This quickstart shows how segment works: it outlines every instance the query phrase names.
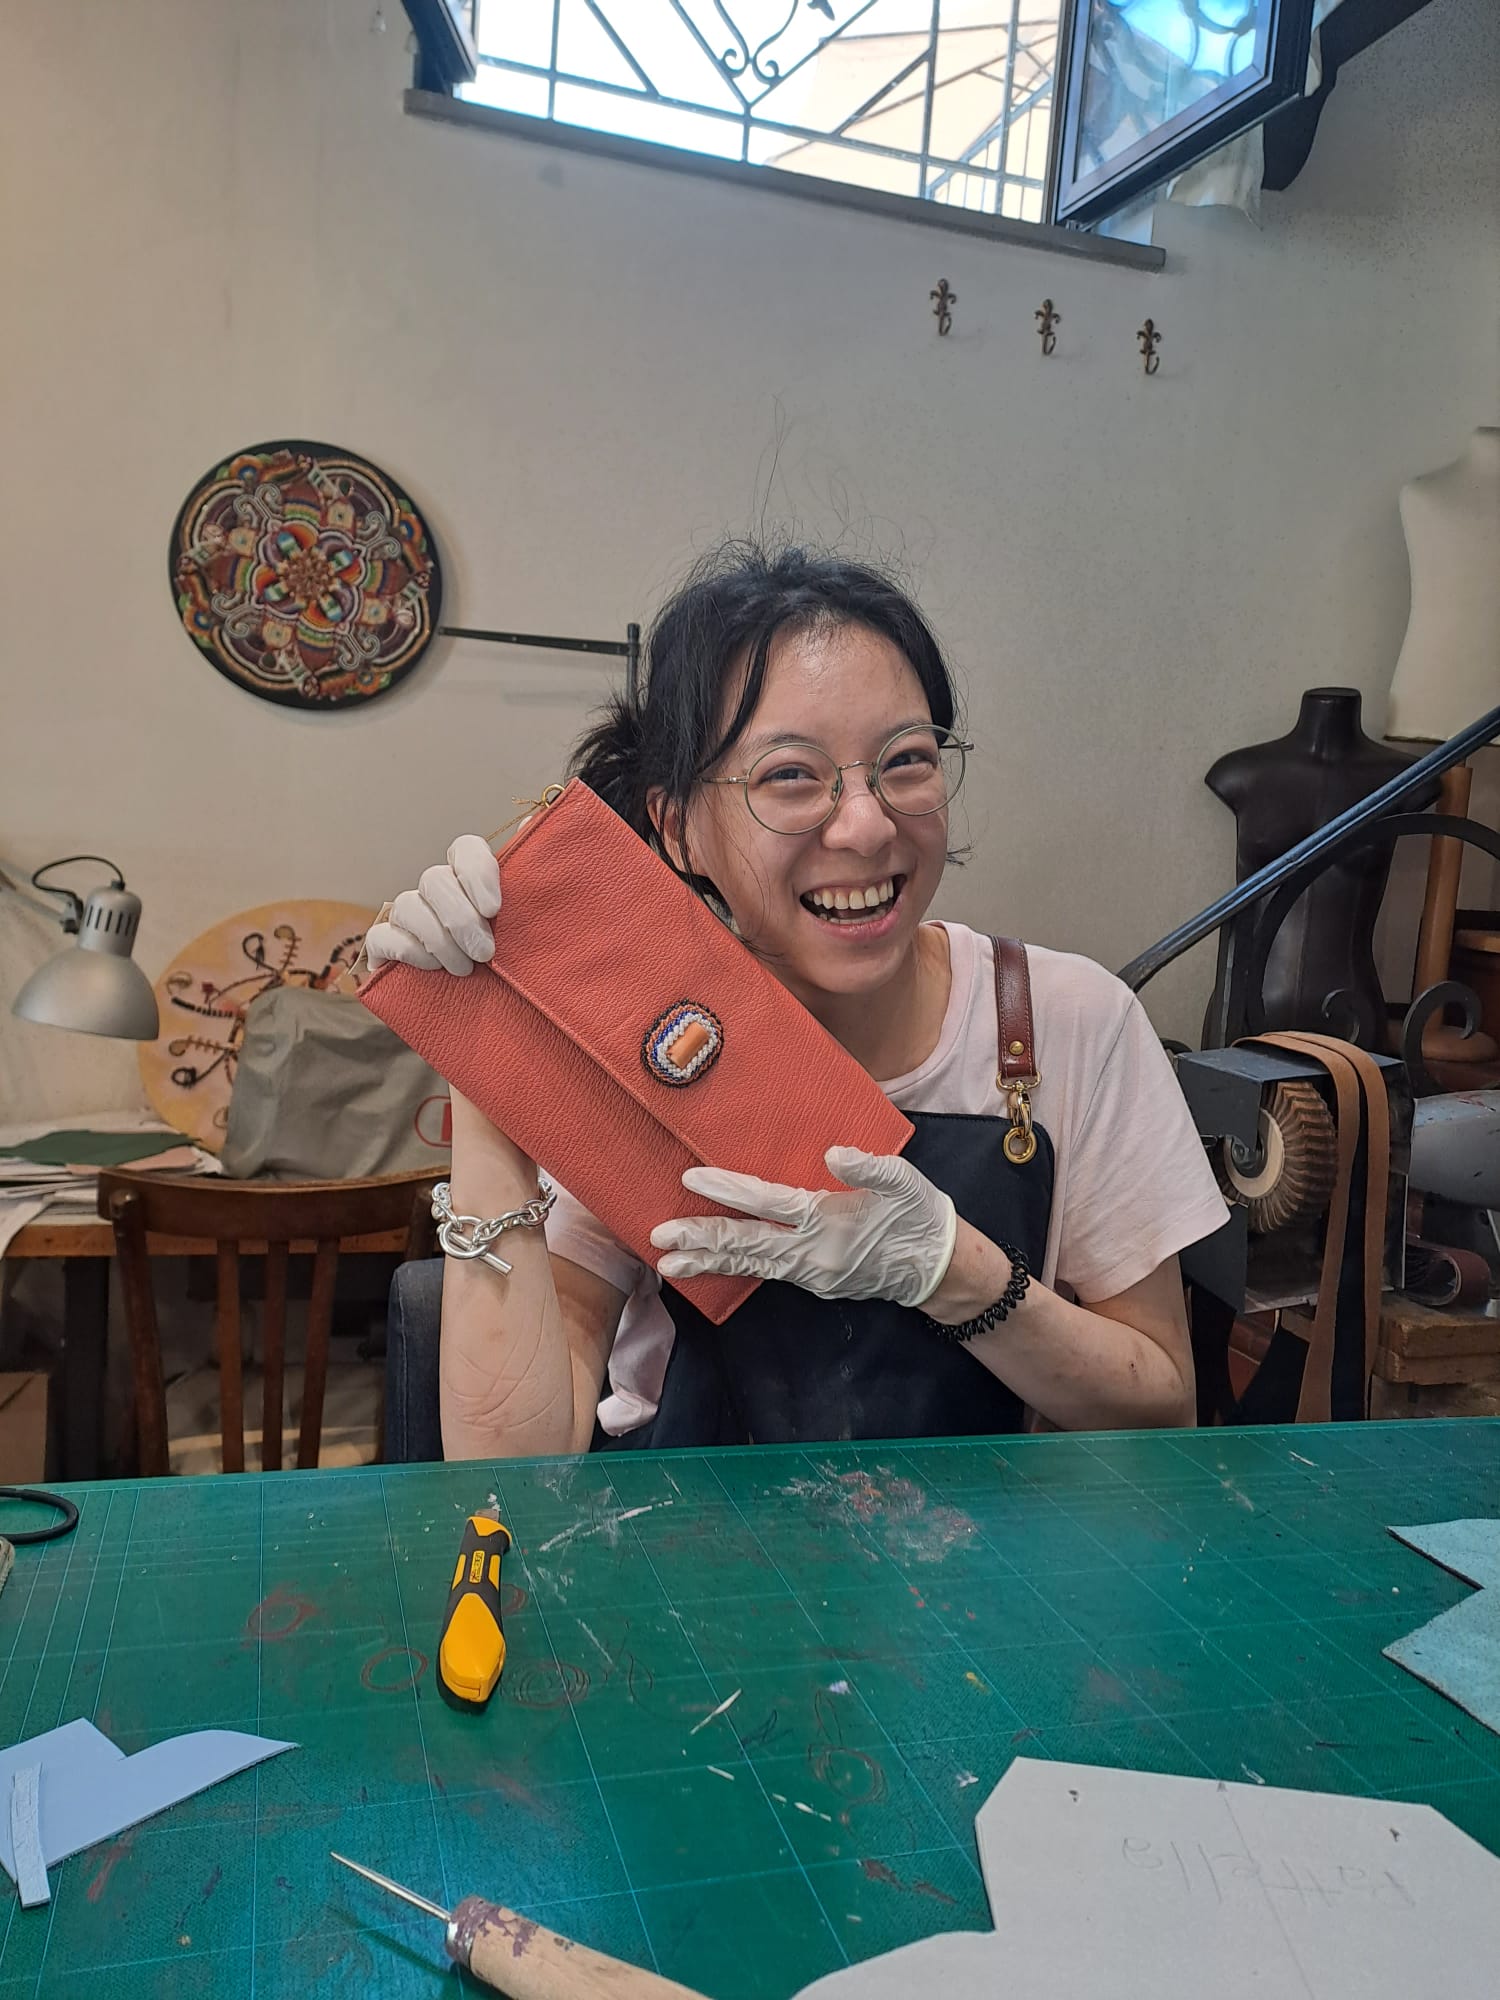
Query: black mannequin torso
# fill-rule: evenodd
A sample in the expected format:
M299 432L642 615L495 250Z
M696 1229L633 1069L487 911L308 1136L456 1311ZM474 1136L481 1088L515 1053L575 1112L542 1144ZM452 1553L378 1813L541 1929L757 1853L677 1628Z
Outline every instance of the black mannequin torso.
M1361 724L1361 695L1352 688L1315 688L1304 693L1297 724L1286 736L1225 754L1211 766L1204 782L1235 814L1237 822L1236 879L1242 881L1408 767L1413 758L1365 734ZM1272 946L1264 979L1265 1025L1271 1029L1298 1028L1348 1034L1351 1022L1323 1016L1322 1002L1329 993L1348 993L1360 1026L1354 1038L1367 1047L1384 1041L1384 1003L1372 953L1372 938L1390 866L1389 847L1363 847L1332 863L1293 907Z

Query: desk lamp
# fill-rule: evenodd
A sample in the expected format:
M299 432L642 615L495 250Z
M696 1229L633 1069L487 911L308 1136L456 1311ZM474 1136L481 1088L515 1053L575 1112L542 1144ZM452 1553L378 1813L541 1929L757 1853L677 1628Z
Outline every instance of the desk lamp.
M142 1041L155 1040L160 1028L153 986L131 957L142 906L139 898L127 889L119 869L102 856L78 855L47 864L30 877L33 887L64 902L64 913L49 911L75 943L41 965L24 984L11 1006L13 1014L36 1023L97 1035ZM91 891L86 901L70 889L50 886L42 879L57 869L88 861L98 862L112 872L111 884Z

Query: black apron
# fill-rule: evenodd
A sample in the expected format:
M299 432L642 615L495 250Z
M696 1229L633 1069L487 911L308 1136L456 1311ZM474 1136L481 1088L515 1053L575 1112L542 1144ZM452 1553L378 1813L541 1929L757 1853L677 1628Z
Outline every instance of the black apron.
M656 1416L649 1424L613 1439L596 1426L595 1449L647 1449L997 1434L1018 1431L1024 1419L1022 1400L960 1345L941 1340L918 1310L887 1301L824 1300L788 1282L767 1280L722 1326L716 1326L670 1283L661 1289L676 1335ZM909 1113L915 1132L902 1155L953 1200L959 1216L992 1241L1020 1248L1034 1272L1044 1265L1056 1156L1047 1133L1027 1120L1036 1150L1018 1163L1005 1144L1013 1128L1003 1097L997 1094L995 1115ZM1011 940L994 940L1001 1082L1036 1081L1029 980L1023 947Z

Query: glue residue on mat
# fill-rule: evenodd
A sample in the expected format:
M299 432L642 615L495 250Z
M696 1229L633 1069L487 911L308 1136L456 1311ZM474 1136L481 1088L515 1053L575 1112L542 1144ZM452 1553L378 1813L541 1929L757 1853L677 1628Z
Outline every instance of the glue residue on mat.
M923 1486L887 1467L877 1466L873 1472L862 1469L838 1473L830 1465L822 1479L798 1478L778 1489L784 1496L808 1499L815 1518L823 1524L870 1531L878 1537L889 1555L899 1561L942 1563L953 1547L965 1545L979 1532L972 1518L949 1505L932 1501Z

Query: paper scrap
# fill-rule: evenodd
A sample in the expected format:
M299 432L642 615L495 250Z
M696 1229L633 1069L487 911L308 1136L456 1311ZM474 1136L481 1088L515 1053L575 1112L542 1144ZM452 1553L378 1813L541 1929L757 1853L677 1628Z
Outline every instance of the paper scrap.
M32 1763L17 1769L12 1780L10 1819L11 1840L16 1862L16 1876L21 1906L25 1908L37 1907L50 1901L50 1889L42 1853L39 1819L40 1764Z
M996 1994L1107 1995L1114 2000L1252 2000L1436 2000L1491 1991L1500 1939L1500 1861L1430 1807L1018 1758L979 1812L975 1831L995 1929L933 1937L813 1982L797 2000L909 2000L913 1992L936 1991L947 2000L992 2000Z
M737 1688L732 1694L706 1715L688 1732L689 1736L696 1735L710 1723L728 1711L740 1697L742 1689Z
M1392 1535L1479 1589L1476 1595L1451 1607L1384 1649L1386 1656L1447 1697L1492 1731L1500 1734L1500 1520L1466 1519L1390 1529Z
M40 1764L42 1771L41 1785L44 1789L50 1776L66 1770L79 1771L98 1770L107 1765L123 1761L124 1753L87 1720L77 1720L0 1751L0 1800L9 1801L15 1773L29 1764ZM0 1863L12 1877L16 1877L8 1809L0 1814Z
M12 1780L16 1767L39 1762L41 1847L45 1867L50 1867L97 1842L109 1839L191 1796L295 1745L240 1732L207 1729L170 1738L128 1758L88 1723L73 1723L0 1754L0 1784ZM8 1817L0 1814L0 1864L13 1879L18 1875Z
M1500 1519L1462 1519L1409 1527L1391 1527L1388 1533L1477 1587L1500 1586Z

